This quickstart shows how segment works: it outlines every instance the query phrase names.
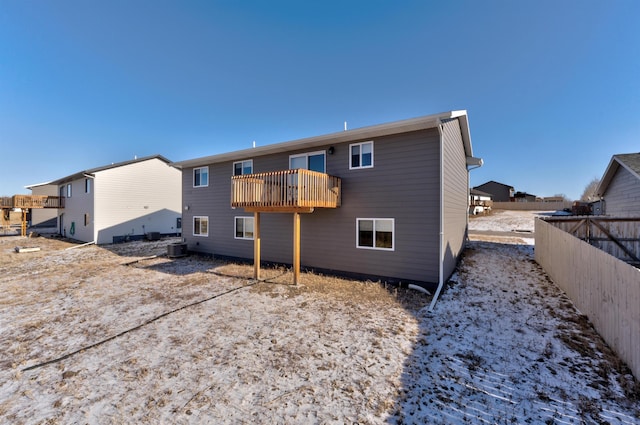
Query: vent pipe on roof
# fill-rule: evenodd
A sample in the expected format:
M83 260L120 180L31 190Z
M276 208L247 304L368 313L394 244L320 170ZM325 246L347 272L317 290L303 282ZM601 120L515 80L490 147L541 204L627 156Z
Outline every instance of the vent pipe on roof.
M252 144L253 148L257 147L256 146L256 144L255 139Z
M344 131L347 131L347 121L344 121Z

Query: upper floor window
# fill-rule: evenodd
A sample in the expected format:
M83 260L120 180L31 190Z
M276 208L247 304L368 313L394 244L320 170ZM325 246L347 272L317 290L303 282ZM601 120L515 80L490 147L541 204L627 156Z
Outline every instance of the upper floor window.
M72 184L70 183L68 184L67 185L67 196L65 197L70 198L72 195Z
M247 160L243 161L233 162L233 168L234 176L245 175L254 173L253 172L253 160Z
M254 217L235 217L235 239L254 239Z
M356 246L360 248L386 250L394 251L394 234L395 220L388 218L381 219L377 218L357 218L357 225Z
M193 173L193 187L207 187L209 183L208 172L209 171L208 167L204 167L194 168Z
M373 141L364 142L350 145L350 169L370 168L373 167Z
M326 168L325 161L326 157L324 151L315 152L293 155L289 156L289 169L306 169L319 172L324 173Z
M193 236L208 236L208 216L193 216Z
M91 179L87 178L85 180L85 193L90 193L91 191Z

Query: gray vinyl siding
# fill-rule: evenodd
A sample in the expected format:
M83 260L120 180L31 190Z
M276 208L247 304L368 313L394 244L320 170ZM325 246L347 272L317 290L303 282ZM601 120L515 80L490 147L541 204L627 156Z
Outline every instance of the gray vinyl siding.
M336 209L316 209L312 214L301 214L301 262L303 266L336 271L435 283L438 277L439 181L439 136L436 128L389 136L332 144L310 150L293 150L289 152L245 159L253 159L254 173L289 169L289 155L306 152L326 150L332 145L335 151L332 155L326 154L326 173L342 178L342 206ZM209 164L210 183L208 188L192 188L193 168L183 169L183 190L184 204L189 206L189 211L183 211L183 234L191 251L246 258L253 258L253 241L234 239L234 216L253 216L240 209L233 210L230 206L231 177L233 161ZM262 260L290 264L292 259L293 216L289 213L261 213ZM356 248L356 218L393 218L395 222L395 251L387 251ZM349 143L374 141L374 168L349 170ZM192 236L193 215L209 217L209 237Z
M443 186L444 218L443 234L445 247L443 268L445 280L453 273L464 246L467 229L468 211L468 172L466 166L466 157L463 146L459 125L457 119L443 123L443 148L444 152L443 163Z
M640 180L625 168L620 166L611 181L604 195L605 203L605 214L613 216L631 216L640 217Z

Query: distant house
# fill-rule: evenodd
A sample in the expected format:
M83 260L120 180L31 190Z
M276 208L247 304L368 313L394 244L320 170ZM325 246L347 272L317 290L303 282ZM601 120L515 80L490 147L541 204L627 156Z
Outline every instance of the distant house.
M473 154L466 110L438 114L177 162L183 173L183 235L190 251L212 254L221 257L244 259L294 265L294 282L298 265L336 274L415 283L433 288L451 275L462 252L467 231L468 201L468 167L482 164Z
M514 187L494 181L490 181L488 182L473 188L479 190L483 192L491 194L493 202L508 202L512 201L515 193Z
M157 233L163 235L173 235L181 233L181 171L170 165L166 158L156 155L86 170L58 179L46 184L29 186L35 192L55 190L63 200L63 207L57 210L57 228L61 235L81 241L105 244L131 239L139 239L150 233Z
M513 194L513 201L516 202L536 202L539 198L535 195L529 194L525 192L521 192L519 191Z
M482 214L491 211L493 202L492 201L492 195L485 192L475 189L470 189L470 204L469 212L473 215Z
M640 153L632 153L630 154L619 154L612 157L596 191L597 195L604 199L604 213L613 216L631 216L640 217Z

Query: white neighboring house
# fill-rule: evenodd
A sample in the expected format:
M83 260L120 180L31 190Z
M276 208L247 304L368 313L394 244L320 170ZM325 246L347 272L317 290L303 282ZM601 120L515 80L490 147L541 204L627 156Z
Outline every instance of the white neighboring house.
M484 214L490 212L493 204L492 199L492 195L488 193L475 189L470 189L469 202L469 213L473 215Z
M53 181L47 185L54 185L59 196L64 197L64 208L58 209L57 220L57 227L61 235L81 241L102 244L114 243L135 239L141 239L148 235L181 235L182 174L180 170L170 165L170 161L160 155L156 155L82 171Z

